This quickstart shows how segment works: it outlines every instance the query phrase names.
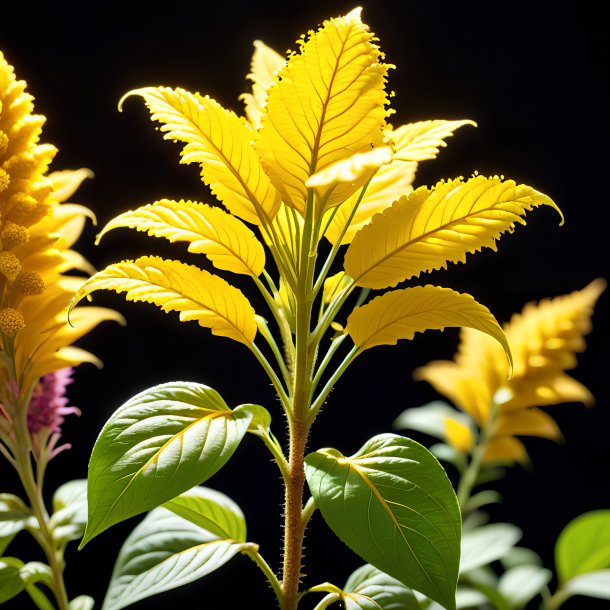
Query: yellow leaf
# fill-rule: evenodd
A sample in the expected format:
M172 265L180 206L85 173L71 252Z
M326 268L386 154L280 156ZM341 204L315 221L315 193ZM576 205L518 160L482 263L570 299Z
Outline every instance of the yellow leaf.
M255 129L261 128L261 119L266 104L267 90L272 83L276 74L285 62L285 58L259 40L254 41L255 50L251 62L251 71L246 77L252 81L252 93L245 93L240 96L245 102L245 106L246 114L250 122Z
M428 382L438 392L446 397L463 412L467 413L482 427L488 419L490 414L493 395L481 377L470 371L462 368L453 361L433 361L415 370L413 374L414 379Z
M201 203L163 199L117 216L107 224L97 237L97 241L110 230L120 227L135 228L139 231L146 231L149 235L166 238L171 242L184 241L188 242L188 251L205 254L217 268L247 275L259 276L264 269L265 259L264 248L250 229L237 218L218 208Z
M472 431L470 427L461 423L450 417L445 417L444 419L445 431L447 442L458 451L464 454L468 454L473 447L474 441Z
M305 215L307 192L305 183L309 177L338 161L382 144L387 98L384 87L388 66L380 63L380 51L373 42L374 38L360 18L360 9L356 9L345 16L327 21L302 44L301 52L291 56L268 91L262 128L257 133L256 147L265 168L277 189L281 192L283 201ZM334 189L329 206L344 200L353 192L348 184Z
M416 161L432 159L438 154L439 148L446 145L444 139L452 135L455 130L466 124L475 124L470 121L446 121L438 120L404 125L394 130L388 125L385 130L385 141L390 144L394 152L391 162L380 167L370 182L362 200L354 212L359 196L358 191L341 205L333 217L326 234L327 239L335 245L340 239L342 245L350 243L358 231L372 220L374 215L382 211L401 197L412 192L412 185L418 165Z
M448 262L465 262L466 254L488 247L496 249L496 241L504 231L512 231L517 223L525 223L522 217L535 206L547 205L559 210L551 199L528 186L516 185L514 181L477 176L465 182L460 179L439 183L431 190L426 187L421 187L408 196L401 198L374 219L357 234L346 253L345 270L360 287L385 288L424 272L446 267Z
M510 360L510 350L502 329L488 309L474 300L472 296L456 292L450 289L433 286L423 286L388 292L361 307L357 307L348 318L346 332L350 335L360 352L378 345L395 345L399 339L412 339L415 333L433 329L443 330L448 327L470 327L492 336L502 345Z
M476 127L476 123L470 120L449 121L445 120L434 120L430 121L423 121L404 125L388 133L387 140L391 142L395 151L395 157L397 161L421 161L434 159L439 154L439 148L446 146L445 139L453 135L454 131L465 125L471 125Z
M507 436L492 439L487 446L483 459L484 462L495 462L506 463L517 462L525 464L529 461L526 449L521 441L513 437Z
M605 290L606 282L599 278L581 290L557 297L526 305L521 314L515 314L505 329L515 355L514 382L518 383L520 379L543 378L555 373L572 368L577 365L576 354L585 350L584 335L591 331L591 318L594 306L601 293Z
M323 301L325 305L330 304L333 299L342 289L346 287L349 281L344 272L341 271L329 277L324 281L323 290Z
M508 412L500 412L495 422L495 435L500 436L532 436L556 440L562 437L561 433L557 424L549 415L537 408L529 408Z
M501 408L503 412L536 406L546 406L572 402L579 402L591 407L594 403L594 399L590 391L582 384L568 375L560 373L551 375L547 377L536 377L532 379L510 379L505 387L499 390L496 395L496 400L501 402Z
M91 277L76 294L72 302L73 306L86 296L96 290L112 290L119 293L125 292L127 300L150 302L158 306L165 312L176 311L180 312L180 321L196 320L200 325L211 329L213 334L230 338L247 345L253 342L257 329L254 309L242 293L222 279L194 266L177 261L145 256L133 261L125 261L111 265Z
M212 99L177 88L149 87L134 90L126 94L121 101L132 95L138 95L143 98L154 120L162 123L161 130L165 133L164 138L185 143L181 163L200 163L202 180L209 185L214 195L234 214L251 223L262 224L270 222L277 212L280 202L279 195L262 169L259 159L251 145L253 134L249 126L233 112L225 109Z

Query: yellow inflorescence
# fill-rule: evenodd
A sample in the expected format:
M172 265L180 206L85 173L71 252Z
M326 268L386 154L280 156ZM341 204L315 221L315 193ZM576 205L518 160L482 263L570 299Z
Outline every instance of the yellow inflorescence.
M29 230L23 226L8 220L4 225L0 236L1 240L0 242L1 246L4 250L8 250L16 246L26 243L29 239Z
M25 327L25 322L22 314L17 310L13 308L5 308L0 310L0 331L9 337L13 337L18 332Z
M11 252L1 251L0 254L0 274L4 275L5 278L11 281L14 281L21 269L21 264L17 256Z

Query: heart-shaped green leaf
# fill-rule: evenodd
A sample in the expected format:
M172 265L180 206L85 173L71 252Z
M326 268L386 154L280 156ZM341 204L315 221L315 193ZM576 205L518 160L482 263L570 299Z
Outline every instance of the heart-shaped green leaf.
M118 556L102 610L118 610L150 596L193 582L220 567L246 546L243 542L219 537L210 531L202 528L164 508L157 508L149 513L126 540ZM187 499L198 497L205 501L205 507L202 514L206 514L210 523L235 523L244 517L241 511L230 499L217 492L211 495L210 490L198 489L187 495ZM219 501L214 503L212 496ZM245 523L242 528L245 534Z
M409 439L394 434L383 434L372 438L354 455L347 458L335 449L323 449L306 457L306 475L312 495L325 520L342 541L375 567L443 605L450 610L455 610L455 593L458 573L460 550L461 518L456 496L444 470L433 455L421 445Z
M82 545L115 523L156 507L206 480L221 468L231 456L247 431L252 415L247 409L238 408L231 410L216 391L204 385L186 382L173 382L154 387L137 395L116 411L105 425L94 447L89 466L88 491L89 519Z
M561 584L580 574L610 568L610 510L597 510L580 515L564 528L557 541L555 551L556 568Z

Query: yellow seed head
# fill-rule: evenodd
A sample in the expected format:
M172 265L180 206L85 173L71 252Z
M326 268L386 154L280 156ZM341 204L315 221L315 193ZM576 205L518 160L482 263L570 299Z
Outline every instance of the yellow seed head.
M0 254L0 273L4 275L8 280L13 281L15 280L21 268L21 263L15 254L3 250Z
M30 236L29 230L23 226L10 221L8 221L2 231L1 235L2 247L7 250L27 242Z
M37 200L30 195L23 193L17 193L11 197L9 201L9 206L15 214L21 215L25 214L26 215L31 214L36 208L38 204Z
M0 331L7 336L11 337L17 334L22 329L25 327L25 321L22 314L14 308L5 308L0 311Z
M41 275L35 271L21 269L15 280L14 285L20 292L27 296L31 296L41 294L44 292L45 287L45 283Z

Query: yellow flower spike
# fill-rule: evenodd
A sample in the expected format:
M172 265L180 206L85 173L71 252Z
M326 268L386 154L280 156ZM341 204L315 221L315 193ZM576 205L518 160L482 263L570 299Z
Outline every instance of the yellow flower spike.
M0 131L0 156L5 154L4 153L6 152L8 145L9 139L8 141L8 136L2 131Z

